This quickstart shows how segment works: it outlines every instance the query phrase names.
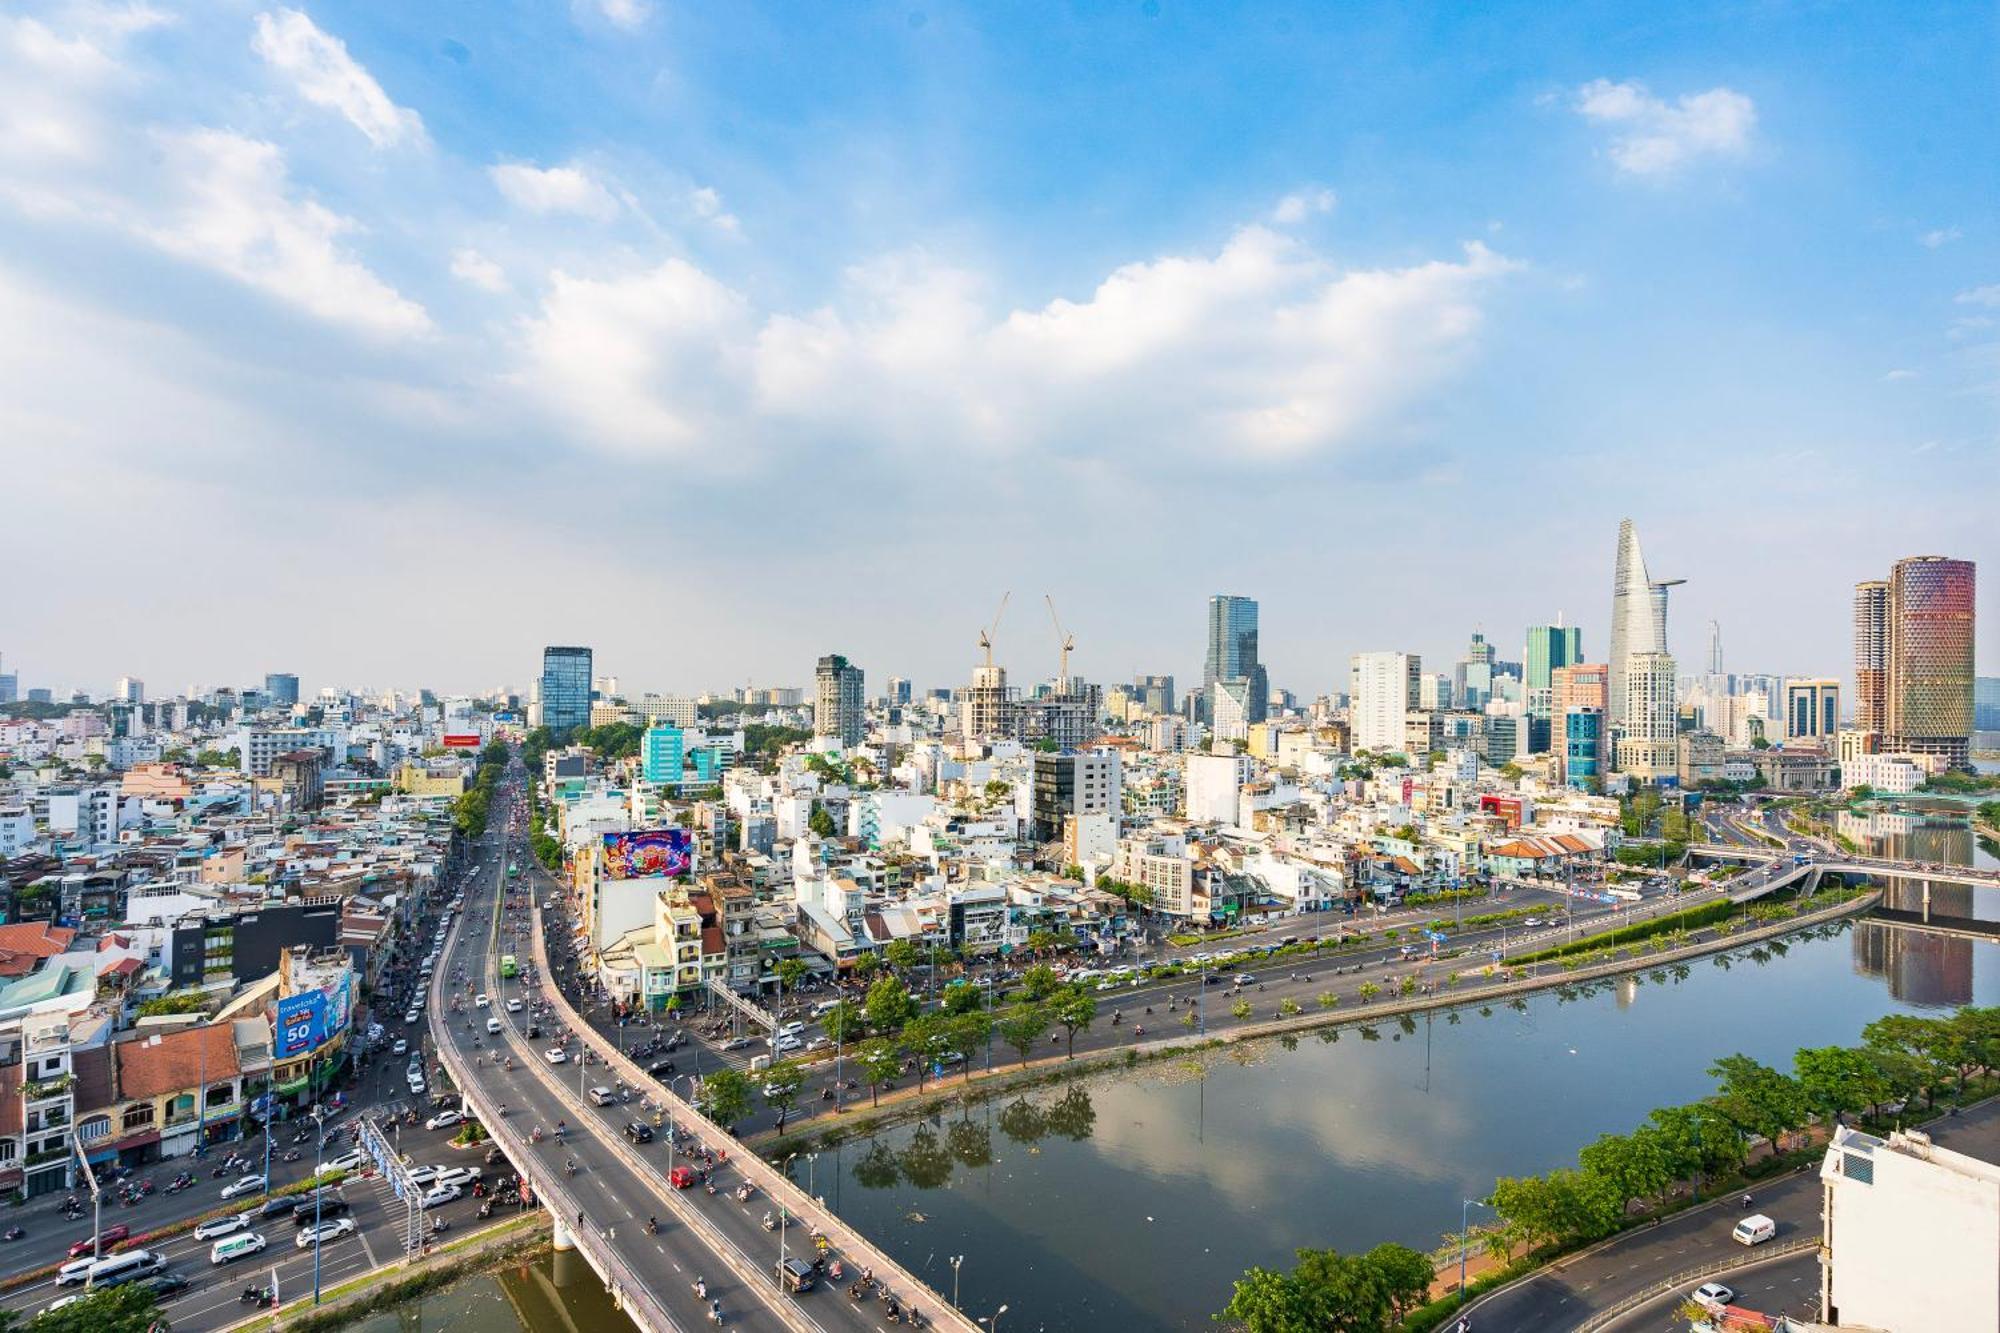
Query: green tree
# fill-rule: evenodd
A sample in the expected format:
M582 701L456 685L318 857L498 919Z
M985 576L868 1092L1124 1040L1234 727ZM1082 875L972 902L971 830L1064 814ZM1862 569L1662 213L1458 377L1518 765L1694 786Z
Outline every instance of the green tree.
M1584 1170L1600 1177L1616 1190L1621 1211L1627 1200L1651 1198L1663 1192L1674 1178L1669 1156L1658 1130L1642 1127L1629 1135L1604 1134L1579 1152L1579 1163Z
M778 1109L779 1117L777 1131L781 1136L790 1110L795 1104L805 1080L805 1069L796 1061L787 1059L775 1062L765 1071L764 1098L768 1104Z
M237 754L233 751L227 751L205 748L196 753L193 761L198 765L209 768L235 768L239 766Z
M1837 1046L1803 1048L1794 1053L1794 1073L1808 1106L1830 1122L1837 1123L1847 1114L1875 1106L1888 1099L1888 1082L1866 1051Z
M779 985L781 994L794 991L810 972L804 960L794 957L783 959L776 964L773 971Z
M901 1048L915 1059L919 1080L919 1092L923 1089L926 1076L934 1064L951 1047L952 1035L949 1020L941 1014L929 1013L912 1018L901 1030L900 1039Z
M870 1025L876 1032L888 1035L898 1034L917 1013L919 1006L901 980L893 976L885 976L875 981L868 990L865 1002L865 1011Z
M1238 999L1231 1006L1231 1014L1239 1020L1248 1020L1252 1015L1253 1009L1248 999Z
M816 836L823 839L833 839L837 834L837 828L831 815L822 804L814 800L808 822L809 830Z
M174 991L143 1003L138 1007L137 1016L144 1017L183 1014L201 1011L205 1005L205 998L198 993L187 991Z
M882 952L883 959L889 967L900 973L906 973L912 970L918 965L921 955L917 943L907 938L900 938L890 942Z
M1048 999L1061 989L1063 983L1052 968L1045 964L1037 964L1027 969L1023 977L1023 990L1029 1000L1038 1002Z
M1421 1252L1398 1243L1381 1243L1362 1256L1363 1261L1374 1270L1382 1285L1394 1315L1400 1318L1427 1302L1435 1271L1429 1256Z
M976 1012L983 1008L984 998L982 988L960 979L946 986L941 995L941 1007L945 1013L956 1016Z
M1096 1014L1097 1006L1094 996L1079 986L1069 986L1050 1000L1050 1012L1055 1022L1064 1028L1067 1038L1068 1058L1073 1059L1075 1033L1089 1028Z
M864 1015L862 1007L851 1000L844 998L836 1002L821 1019L826 1036L837 1045L843 1045L853 1040L862 1030Z
M703 1077L701 1084L702 1105L707 1115L726 1129L748 1114L752 1108L750 1083L744 1074L732 1068L722 1068Z
M1795 1080L1747 1056L1736 1054L1718 1059L1710 1065L1707 1072L1721 1083L1713 1104L1745 1135L1759 1134L1770 1142L1774 1151L1780 1149L1782 1136L1804 1124L1807 1112L1805 1095Z
M145 1333L161 1321L156 1295L142 1283L127 1284L91 1292L59 1310L46 1311L34 1317L29 1325L36 1333ZM9 1310L9 1326L19 1317Z
M1708 1178L1736 1168L1743 1159L1743 1144L1733 1125L1714 1107L1704 1102L1688 1106L1657 1108L1649 1114L1648 1126L1657 1136L1655 1140L1674 1178L1689 1178L1697 1188Z
M1053 1024L1053 1018L1044 1006L1032 1003L1019 1003L1004 1011L999 1021L998 1028L1001 1039L1020 1054L1021 1064L1025 1065L1033 1049Z
M1027 940L1027 947L1030 952L1038 956L1053 952L1063 946L1066 937L1050 930L1042 929L1031 932Z
M983 1011L976 1011L950 1016L946 1022L952 1048L967 1057L963 1067L965 1079L969 1082L973 1063L971 1057L974 1051L987 1043L994 1026L992 1016Z
M1324 1316L1316 1297L1301 1281L1290 1274L1261 1267L1252 1267L1236 1280L1230 1302L1217 1317L1249 1333L1323 1333L1332 1326Z
M893 1080L900 1069L900 1057L894 1045L885 1038L873 1038L860 1047L858 1057L861 1068L870 1088L872 1105L879 1107L879 1086Z

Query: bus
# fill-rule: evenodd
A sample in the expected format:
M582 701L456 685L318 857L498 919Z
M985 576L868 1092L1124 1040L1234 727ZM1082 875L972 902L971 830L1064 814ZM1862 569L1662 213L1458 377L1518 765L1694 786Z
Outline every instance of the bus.
M509 878L517 878L520 872L519 867L517 862L510 862L508 868L508 874Z
M501 956L500 965L500 976L504 979L515 978L518 974L518 966L516 956L512 954L506 954Z

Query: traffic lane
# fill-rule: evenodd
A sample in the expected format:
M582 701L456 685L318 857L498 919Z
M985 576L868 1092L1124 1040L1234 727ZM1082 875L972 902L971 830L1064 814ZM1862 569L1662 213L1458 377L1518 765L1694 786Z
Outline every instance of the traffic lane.
M764 1292L751 1293L727 1266L707 1252L702 1239L674 1222L672 1209L659 1196L666 1187L633 1175L609 1145L578 1127L559 1145L551 1135L539 1147L538 1168L549 1172L562 1171L566 1160L575 1161L576 1175L564 1174L564 1188L584 1201L581 1215L564 1221L597 1230L643 1276L655 1298L691 1327L705 1319L706 1307L691 1286L697 1277L706 1278L711 1298L720 1300L731 1327L784 1329L782 1319L764 1307ZM504 1038L516 1061L513 1071L489 1059L476 1065L483 1094L508 1105L511 1120L552 1129L556 1119L568 1119L575 1111L531 1062L546 1060L527 1043L514 1023L503 1021ZM485 963L476 959L481 950L491 961L491 912L467 920L455 952L472 951L468 971L483 976ZM447 1026L447 1037L468 1061L473 1054L458 1028ZM646 1234L644 1218L655 1215L667 1218L658 1237ZM568 1063L547 1067L549 1078L569 1073Z
M1734 1306L1772 1316L1784 1315L1803 1320L1817 1318L1821 1268L1816 1250L1773 1259L1711 1279L1732 1288ZM1702 1281L1697 1280L1665 1293L1602 1326L1600 1333L1686 1333L1687 1323L1676 1315Z

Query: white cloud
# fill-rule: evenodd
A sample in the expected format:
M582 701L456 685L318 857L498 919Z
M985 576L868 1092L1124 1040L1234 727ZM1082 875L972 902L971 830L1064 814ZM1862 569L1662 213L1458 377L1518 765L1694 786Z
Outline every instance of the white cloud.
M524 164L510 163L489 167L489 176L505 198L518 209L537 214L571 214L604 220L616 215L619 206L612 194L587 170L574 166L539 168Z
M1907 380L1915 378L1918 372L1905 368L1896 368L1884 373L1883 380L1893 382Z
M403 143L424 143L426 136L419 114L394 103L373 76L350 56L343 41L319 29L307 15L295 10L282 9L257 15L252 47L273 68L290 77L300 95L312 104L338 112L378 148L393 147Z
M1297 224L1316 214L1326 214L1334 209L1336 197L1333 191L1324 188L1285 195L1272 210L1271 219L1274 223L1286 225Z
M1932 229L1919 234L1917 241L1926 248L1936 249L1961 239L1963 235L1962 229L1955 227Z
M652 13L652 7L648 0L590 0L589 7L614 26L630 31L642 26Z
M505 273L498 264L474 249L461 247L453 252L450 270L453 275L473 286L492 293L503 293L510 289Z
M1625 174L1646 177L1668 176L1698 159L1738 157L1747 151L1756 120L1756 108L1750 97L1722 86L1682 97L1671 103L1656 97L1636 82L1615 83L1600 78L1578 89L1573 107L1584 119L1613 131L1608 151L1613 163Z
M1955 299L1958 303L1993 308L2000 308L2000 283L1985 285L1959 293Z
M374 335L401 337L428 332L432 324L426 310L397 292L341 247L338 238L355 229L355 223L308 198L294 196L282 153L271 144L213 129L157 135L165 157L165 180L172 183L170 196L146 207L130 224L133 230L170 254L227 275L324 320Z
M740 224L739 219L723 207L719 193L711 187L700 187L691 191L688 197L689 205L697 217L721 230L733 233L739 230Z
M557 273L539 314L525 323L518 381L565 419L575 437L623 451L689 458L737 452L790 436L911 451L945 448L1089 455L1306 457L1355 448L1445 376L1474 343L1490 286L1515 265L1475 243L1461 257L1402 268L1348 270L1275 231L1252 225L1211 256L1163 258L1116 269L1087 297L995 314L979 274L912 253L850 268L836 301L815 311L756 316L745 298L680 260L622 277L584 279Z

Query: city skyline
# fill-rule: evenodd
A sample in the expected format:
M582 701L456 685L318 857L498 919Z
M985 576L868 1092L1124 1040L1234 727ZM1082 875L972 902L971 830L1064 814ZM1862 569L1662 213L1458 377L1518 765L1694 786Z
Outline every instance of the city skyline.
M1337 687L1351 652L1402 649L1447 662L1475 627L1513 653L1516 629L1566 614L1603 653L1601 536L1571 514L1630 513L1683 589L1678 624L1721 623L1735 663L1816 674L1845 661L1850 584L1913 551L1982 556L1994 499L1992 166L1979 135L1936 132L1993 96L1972 11L1840 17L1693 9L1638 35L1612 10L1549 18L1526 6L1410 24L1390 11L1271 16L1164 6L1070 15L1059 42L1028 20L945 7L790 14L619 4L373 13L32 3L0 19L0 67L24 119L0 157L0 439L29 493L0 534L0 559L20 570L59 554L90 615L52 581L17 583L0 648L37 682L208 681L260 670L215 626L286 602L299 569L322 570L312 616L273 616L258 650L345 679L489 685L548 641L584 641L662 687L804 673L857 622L871 627L860 658L925 682L960 679L987 607L1006 586L1051 591L1078 637L1075 670L1098 681L1154 670L1196 680L1200 597L1230 587L1263 604L1259 656L1301 693ZM1054 644L1024 616L1001 630L1010 669L1037 678ZM811 581L829 592L753 618L743 591ZM1216 538L1188 588L1182 539L1165 512ZM1213 60L1264 70L1259 86L1195 77ZM496 570L503 596L466 593L472 568ZM2000 661L1990 590L1980 659ZM1675 656L1698 664L1701 642L1677 631Z

